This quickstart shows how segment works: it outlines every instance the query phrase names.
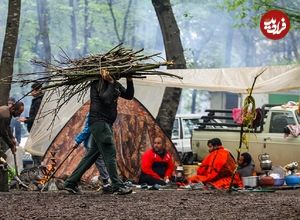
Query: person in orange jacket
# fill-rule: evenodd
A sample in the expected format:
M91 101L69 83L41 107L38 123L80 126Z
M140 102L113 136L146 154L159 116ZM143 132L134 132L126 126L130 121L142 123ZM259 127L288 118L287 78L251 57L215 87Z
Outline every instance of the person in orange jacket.
M197 170L197 175L193 176L188 179L190 183L196 183L201 182L206 185L210 185L218 189L228 189L230 186L231 180L233 173L235 173L233 181L233 186L239 187L243 187L242 181L238 173L236 172L237 164L234 159L230 152L222 146L222 141L218 138L214 138L207 141L208 148L210 153L205 157L200 165Z
M142 157L141 162L141 173L139 181L139 184L156 185L154 184L165 185L170 182L170 178L172 177L174 171L175 165L173 160L170 154L166 151L165 146L161 137L155 137L153 147L145 152Z

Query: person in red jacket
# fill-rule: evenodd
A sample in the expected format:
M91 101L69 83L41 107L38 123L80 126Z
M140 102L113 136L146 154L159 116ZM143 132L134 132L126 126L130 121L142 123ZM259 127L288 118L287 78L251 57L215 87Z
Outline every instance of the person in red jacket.
M145 152L142 157L141 162L141 176L140 174L139 184L155 185L156 184L162 185L166 185L170 180L174 171L175 164L170 154L166 150L161 137L155 137L153 147Z
M235 174L233 180L233 186L239 187L243 186L242 182L238 173L235 173L236 167L237 169L237 164L234 159L230 152L222 146L222 141L218 138L214 138L210 140L209 139L207 144L210 153L205 157L200 165L197 170L197 175L193 176L189 178L189 182L194 183L201 182L206 185L208 184L218 189L229 189L231 180L233 174Z

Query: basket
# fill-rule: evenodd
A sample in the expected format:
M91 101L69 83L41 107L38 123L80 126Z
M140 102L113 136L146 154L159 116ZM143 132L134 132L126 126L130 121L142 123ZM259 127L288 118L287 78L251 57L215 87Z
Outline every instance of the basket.
M186 178L188 178L197 174L197 170L199 166L197 165L183 165L184 170L184 174Z

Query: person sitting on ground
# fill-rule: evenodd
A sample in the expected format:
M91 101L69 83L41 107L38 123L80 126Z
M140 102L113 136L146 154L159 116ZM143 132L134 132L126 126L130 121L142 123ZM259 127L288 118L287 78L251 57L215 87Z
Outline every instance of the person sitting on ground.
M5 153L10 148L13 154L15 154L16 150L16 142L15 137L14 137L10 128L10 123L12 116L17 117L21 115L21 114L24 110L24 104L21 102L17 102L10 107L8 106L0 106L0 157L1 157L6 160L7 156Z
M87 113L83 130L77 135L75 139L75 143L74 147L76 147L82 143L83 141L83 144L87 152L90 147L95 147L95 141L91 134L89 127L89 113ZM103 186L103 190L111 190L110 187L111 187L109 183L109 175L104 162L102 154L101 153L95 163L101 178Z
M190 183L197 183L202 182L203 184L211 186L218 189L229 189L232 177L232 176L236 169L237 165L233 157L229 151L222 146L222 141L218 138L213 138L207 142L209 153L203 160L201 164L197 170L197 175L193 176L188 179ZM240 176L236 172L233 179L232 186L241 187L243 186Z
M241 177L254 176L255 174L255 165L250 154L246 152L245 152L241 154L238 160L238 164L239 166L237 170Z
M156 184L162 185L166 185L170 180L174 171L175 165L173 160L170 154L166 151L165 146L161 137L155 137L153 147L145 152L142 156L141 163L141 173L139 181L139 184L155 185Z

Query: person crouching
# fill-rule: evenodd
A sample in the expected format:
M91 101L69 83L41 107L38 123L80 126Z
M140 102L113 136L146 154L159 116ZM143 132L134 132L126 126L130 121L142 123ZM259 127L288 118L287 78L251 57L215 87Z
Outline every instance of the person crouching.
M139 181L139 184L156 185L154 184L165 185L170 182L170 179L174 171L175 164L169 152L166 151L165 146L161 137L157 137L154 139L154 143L151 149L147 150L143 155L141 161L141 173Z

